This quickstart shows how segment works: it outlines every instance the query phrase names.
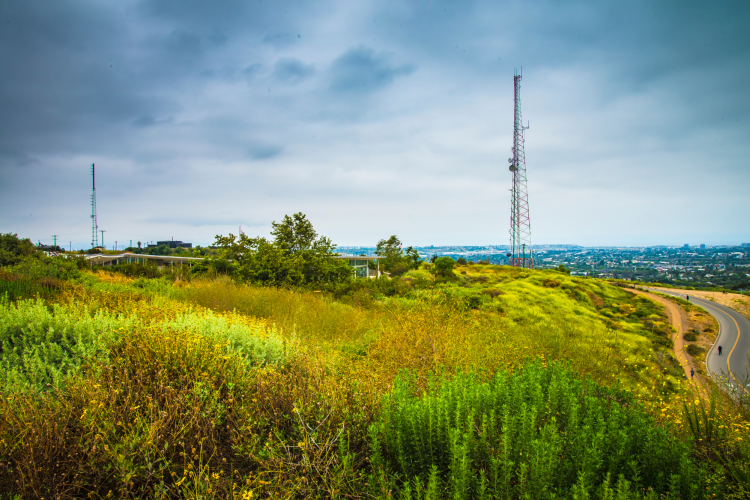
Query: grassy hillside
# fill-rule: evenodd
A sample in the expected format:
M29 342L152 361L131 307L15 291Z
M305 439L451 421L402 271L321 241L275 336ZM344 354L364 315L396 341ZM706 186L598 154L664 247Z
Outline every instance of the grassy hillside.
M661 306L603 282L572 277L558 271L527 271L498 266L462 266L448 279L435 279L426 265L395 280L369 280L334 289L295 290L242 286L225 279L191 280L131 278L102 271L74 273L45 286L17 269L6 269L1 280L7 293L0 303L0 392L0 490L24 497L102 498L553 498L709 498L747 495L750 430L741 409L719 398L714 409L688 394L670 352L669 329Z

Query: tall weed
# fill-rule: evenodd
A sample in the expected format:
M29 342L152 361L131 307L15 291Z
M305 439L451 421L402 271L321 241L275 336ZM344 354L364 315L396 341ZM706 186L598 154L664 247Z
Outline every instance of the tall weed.
M546 367L537 361L528 363L516 373L501 372L485 382L471 374L432 378L426 392L421 394L413 378L402 374L391 393L385 397L382 416L370 429L375 474L371 480L375 484L378 469L383 470L407 499L414 490L436 490L442 498L587 498L603 488L605 481L620 477L636 490L643 488L686 499L700 497L701 470L692 463L689 447L652 422L629 393L579 379L560 362Z

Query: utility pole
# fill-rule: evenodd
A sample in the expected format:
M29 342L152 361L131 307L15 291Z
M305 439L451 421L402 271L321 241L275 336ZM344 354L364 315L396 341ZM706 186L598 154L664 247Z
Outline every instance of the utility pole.
M57 247L56 242L56 240L58 235L53 235L53 242L54 240L53 246L56 252Z
M103 233L107 231L105 230L98 230L102 233L101 236L101 245L105 251L106 249L106 247L104 245L104 235Z
M95 180L95 164L92 163L91 167L92 179L92 192L91 199L92 213L91 217L92 221L92 248L97 247L98 245L98 227L96 209L96 203Z
M510 164L509 169L513 176L510 230L510 251L507 255L509 259L509 266L533 269L533 253L530 234L529 208L524 143L524 131L530 127L522 125L522 120L520 90L522 74L515 73L514 78L514 135L512 151L513 156L508 160ZM528 246L528 258L526 254L526 246Z

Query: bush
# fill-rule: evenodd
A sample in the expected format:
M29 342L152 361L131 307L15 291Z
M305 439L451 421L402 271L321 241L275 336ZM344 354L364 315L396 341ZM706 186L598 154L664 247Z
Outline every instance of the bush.
M450 257L444 256L436 259L434 263L434 268L435 274L445 279L449 279L454 277L453 269L456 262Z
M461 257L459 257L456 262L458 266L463 266L467 265L467 261L465 258Z
M78 371L86 358L93 359L105 356L105 344L114 339L120 328L131 325L134 321L112 317L102 313L90 316L84 308L67 309L59 305L48 308L42 300L22 300L12 305L7 299L0 298L0 367L0 387L7 391L28 390L38 391L61 387L67 376Z
M175 318L161 325L162 331L166 334L173 332L182 332L200 336L215 341L224 345L227 352L237 355L253 365L261 365L270 364L281 365L286 362L288 347L274 327L268 329L261 323L250 325L243 323L242 317L234 313L228 316L216 314L209 310L202 314L188 313L179 315Z
M17 234L11 233L0 234L0 266L10 266L18 264L24 259L28 257L42 255L28 238L24 239L18 238Z
M56 296L63 290L67 288L66 282L53 278L48 278L36 279L28 278L0 270L0 297L6 296L11 302L19 300L39 297L44 299L48 299Z
M706 351L705 349L695 344L691 344L687 346L687 353L692 356L696 356Z
M404 262L398 262L393 264L391 268L390 275L392 277L397 277L402 275L410 270L408 264Z
M26 258L22 260L17 264L7 269L13 273L28 279L40 280L46 278L53 278L61 280L74 280L80 278L81 270L89 266L83 257L68 258L64 257L49 257L41 255L31 258Z
M685 499L699 497L702 472L692 462L688 446L654 423L628 393L577 379L569 369L557 362L546 368L539 362L529 362L517 373L499 373L486 383L471 374L434 378L425 394L418 396L414 380L407 375L400 376L392 392L384 401L383 414L370 430L374 476L400 490L400 498L420 498L427 491L427 498L550 498L554 496L584 498L597 492L603 498L614 498L614 490L619 489L624 497L629 491L645 489Z
M108 271L122 274L129 277L157 278L162 275L157 265L153 261L147 260L145 264L139 263L123 263L107 268Z
M565 274L569 275L571 274L571 270L565 267L565 266L561 264L556 268L554 268L554 270Z
M697 340L697 336L695 333L691 332L687 333L686 332L683 336L683 339L688 342L694 342Z

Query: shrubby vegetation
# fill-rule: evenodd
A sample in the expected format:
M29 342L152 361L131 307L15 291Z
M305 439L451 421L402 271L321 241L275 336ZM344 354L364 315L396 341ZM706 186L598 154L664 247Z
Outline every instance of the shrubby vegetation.
M399 276L411 269L417 269L420 264L420 258L418 253L414 248L410 246L403 250L401 241L394 234L386 240L380 240L376 247L376 254L385 258L381 260L382 270L394 277Z
M538 361L529 361L517 373L499 372L485 382L471 373L433 379L425 392L420 395L415 382L406 377L397 378L393 391L385 397L382 416L370 429L374 472L403 492L401 498L579 498L591 495L600 498L626 497L646 484L656 493L687 499L702 497L703 473L690 458L689 446L659 426L636 403L631 392L606 388L592 382L580 380L560 362L545 367Z
M219 256L196 273L175 269L150 276L130 267L91 270L72 261L23 254L0 271L4 297L0 303L0 491L26 498L312 498L747 498L750 481L750 431L748 411L716 393L707 401L689 391L670 353L669 328L661 306L600 281L572 277L563 270L531 271L497 266L441 261L412 265L397 278L317 280L313 271L328 259L333 246L313 232L304 217L294 216L275 227L274 241L228 238ZM268 274L256 274L251 263L267 263ZM276 272L291 262L301 268L294 273Z
M262 237L251 238L241 233L238 238L231 234L227 236L217 236L215 244L219 247L218 256L205 259L205 266L197 266L195 273L210 271L214 273L228 275L241 282L277 286L296 286L320 283L336 283L351 280L351 270L344 261L333 259L335 247L328 238L318 235L304 214L298 213L291 216L285 216L281 223L272 222L274 240L270 241Z

